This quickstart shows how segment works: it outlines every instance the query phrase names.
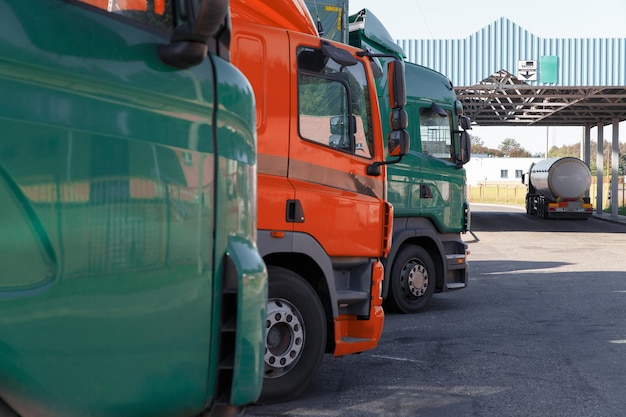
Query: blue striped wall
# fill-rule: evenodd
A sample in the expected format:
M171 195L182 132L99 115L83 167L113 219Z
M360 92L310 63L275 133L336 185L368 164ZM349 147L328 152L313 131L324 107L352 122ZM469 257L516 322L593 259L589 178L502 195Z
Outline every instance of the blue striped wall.
M506 18L500 19L464 39L405 39L396 41L405 51L407 60L437 70L450 78L455 86L472 86L496 72L503 69L514 75L518 72L518 60L535 60L539 68L540 56L558 56L557 86L626 86L626 38L541 38L525 30ZM537 81L528 81L532 85L544 85Z

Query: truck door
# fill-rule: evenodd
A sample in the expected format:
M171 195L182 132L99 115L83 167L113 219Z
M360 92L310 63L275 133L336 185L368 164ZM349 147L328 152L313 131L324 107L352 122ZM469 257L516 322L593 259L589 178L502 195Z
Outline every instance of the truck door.
M287 178L290 140L289 135L290 120L289 75L291 71L289 55L289 37L285 31L249 23L239 16L237 7L243 7L239 2L233 8L232 63L242 71L254 89L256 102L256 129L258 137L258 205L258 230L272 230L289 231L293 230L293 222L288 216L286 202L294 202L294 190ZM265 244L260 246L261 251L273 249L272 245ZM260 52L264 61L259 65Z
M380 256L382 233L384 176L366 176L366 167L372 163L375 153L383 150L375 148L373 124L366 72L362 61L358 61L353 65L343 65L324 55L315 46L294 48L298 70L292 81L297 96L292 100L299 123L291 127L293 140L290 146L289 178L296 190L296 201L303 216L296 224L294 229L314 235L330 256ZM351 244L346 245L347 238Z
M452 111L442 105L432 103L419 108L419 118L411 119L419 122L419 135L421 142L421 152L425 157L419 158L420 187L419 194L420 205L423 215L433 219L441 232L461 230L463 223L463 215L465 171L456 167L454 157L457 151L454 147L453 132L456 128L453 124Z

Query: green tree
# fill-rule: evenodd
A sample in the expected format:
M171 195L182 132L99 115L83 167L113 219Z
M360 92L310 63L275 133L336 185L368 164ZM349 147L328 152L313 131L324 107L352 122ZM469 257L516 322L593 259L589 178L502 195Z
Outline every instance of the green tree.
M580 157L580 144L574 144L572 145L564 145L560 147L552 146L548 152L548 157L552 158L555 157Z
M471 150L472 154L485 154L491 156L503 156L499 150L489 148L484 145L484 141L480 137L470 134L471 146Z
M484 145L484 141L478 136L470 134L470 138L472 146L483 147Z
M480 154L485 153L484 150L486 150L485 145L484 147L484 142L480 137L473 135L470 134L471 146L471 153L474 154Z
M529 157L532 155L526 150L514 139L510 138L505 138L499 146L498 149L504 156L513 157Z
M603 175L608 176L611 172L611 159L612 147L610 142L605 141L603 149ZM626 143L620 143L618 150L618 175L625 175L626 161ZM591 141L590 146L590 169L594 176L596 172L597 160L597 142Z
M548 151L548 157L580 157L580 143L576 143L572 145L564 145L560 147L554 146ZM610 175L611 167L611 143L604 141L603 158L603 172L605 176ZM618 173L620 175L626 175L626 143L620 143L619 146ZM597 163L597 142L591 141L590 144L590 159L589 164L592 174L595 175Z

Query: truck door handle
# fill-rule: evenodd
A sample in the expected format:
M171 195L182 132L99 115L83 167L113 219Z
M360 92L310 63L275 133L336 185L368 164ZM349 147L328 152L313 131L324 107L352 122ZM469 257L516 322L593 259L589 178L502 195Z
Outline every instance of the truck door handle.
M287 200L286 211L286 222L304 223L304 215L302 206L300 200Z
M425 184L420 184L420 198L425 198L432 199L433 197L432 191L429 185Z

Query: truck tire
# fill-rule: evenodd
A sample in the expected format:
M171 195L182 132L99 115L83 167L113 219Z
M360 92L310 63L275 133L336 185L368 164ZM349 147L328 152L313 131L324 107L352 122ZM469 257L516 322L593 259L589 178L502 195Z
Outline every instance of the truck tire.
M424 248L414 245L409 245L401 249L394 261L391 269L390 280L390 286L388 294L385 300L385 307L392 311L407 314L419 312L427 307L435 291L436 281L436 273L434 265L430 255Z
M327 332L325 314L318 296L309 283L299 275L287 269L268 265L268 277L269 275L265 352L265 365L262 391L258 403L269 403L286 401L299 395L307 386L319 367L325 351Z
M542 219L546 219L548 218L547 205L546 200L543 198L539 198L538 207L538 217Z
M539 203L539 199L537 196L533 195L527 195L526 198L526 210L527 214L534 216L539 216L538 211Z
M533 215L537 214L534 212L533 206L533 202L532 198L527 196L525 200L525 204L526 212L528 215Z

